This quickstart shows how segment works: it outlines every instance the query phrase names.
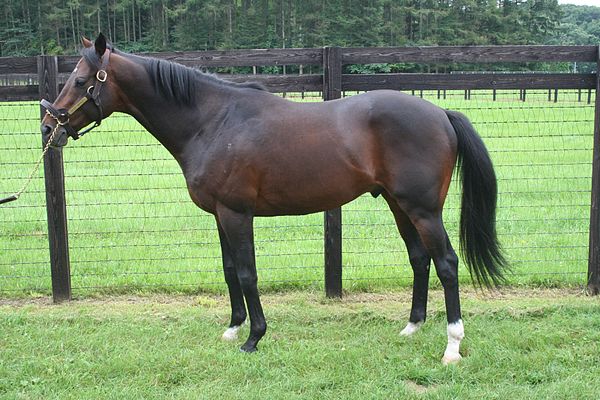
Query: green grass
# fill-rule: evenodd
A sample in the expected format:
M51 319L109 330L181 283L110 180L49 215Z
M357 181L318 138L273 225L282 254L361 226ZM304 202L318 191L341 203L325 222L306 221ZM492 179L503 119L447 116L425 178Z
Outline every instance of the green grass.
M87 299L61 305L50 305L48 299L0 302L0 399L316 399L589 399L596 398L600 363L600 300L584 296L573 290L528 290L481 296L465 290L463 301L466 337L462 345L463 361L457 366L443 367L440 361L446 342L445 313L440 290L431 292L430 318L420 332L408 339L398 336L408 314L410 294L406 290L375 295L355 294L338 301L324 299L320 293L308 291L263 296L269 329L256 354L241 354L238 349L249 330L246 326L238 343L226 343L219 340L229 318L228 301L220 296L117 297L109 299Z
M213 218L195 207L189 199L183 177L176 163L156 141L129 117L116 114L80 141L70 143L64 151L72 269L72 284L76 294L155 292L224 292L219 246ZM577 102L576 92L560 91L558 103L547 102L547 91L528 91L527 102L520 102L514 91L498 91L498 101L493 102L489 91L474 91L471 100L465 102L461 92L450 92L447 99L436 99L436 92L425 92L426 98L444 107L462 111L471 119L490 149L499 180L498 232L514 271L509 281L514 285L554 286L583 285L586 276L593 131L593 105ZM412 275L404 248L384 201L366 195L344 207L344 288L349 291L382 290L410 285ZM17 202L0 206L0 290L3 296L26 296L38 293L48 294L50 288L44 190L41 172L27 193ZM323 216L317 214L304 217L265 218L256 220L257 259L261 290L276 291L292 288L322 288ZM0 193L7 195L20 187L39 153L38 106L32 103L1 103L0 109ZM457 248L459 193L457 185L452 185L445 210L446 227ZM470 281L463 265L460 273L464 284Z

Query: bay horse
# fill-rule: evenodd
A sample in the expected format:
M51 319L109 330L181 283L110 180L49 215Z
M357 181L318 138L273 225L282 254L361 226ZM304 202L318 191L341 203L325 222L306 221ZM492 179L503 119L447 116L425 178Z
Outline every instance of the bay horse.
M78 130L95 121L94 127L114 112L128 113L141 123L172 155L180 165L192 200L199 208L215 216L222 253L223 268L231 303L231 321L222 338L232 341L249 314L251 332L240 350L254 352L267 327L258 293L252 218L259 216L300 215L334 209L369 191L374 197L381 195L388 204L407 249L414 274L412 305L408 324L400 334L413 335L425 321L431 259L444 290L447 318L447 344L442 361L450 364L460 360L459 345L465 334L460 309L458 282L458 258L449 240L442 221L442 210L455 167L460 171L462 194L460 242L469 271L476 282L488 286L501 283L506 263L497 239L495 224L497 184L492 162L482 141L467 118L460 113L442 109L422 99L390 90L377 90L343 99L319 103L295 103L274 95L255 83L229 83L211 75L167 61L128 54L115 50L101 33L93 43L83 37L82 56L55 102L41 101L48 111L40 124L43 135L54 146L64 146L69 138L78 139Z

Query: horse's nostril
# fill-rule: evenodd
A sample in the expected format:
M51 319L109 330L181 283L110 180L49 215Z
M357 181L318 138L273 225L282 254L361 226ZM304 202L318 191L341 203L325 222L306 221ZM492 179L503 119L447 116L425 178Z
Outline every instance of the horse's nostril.
M45 136L49 135L51 133L52 129L51 125L43 124L41 126L41 133Z

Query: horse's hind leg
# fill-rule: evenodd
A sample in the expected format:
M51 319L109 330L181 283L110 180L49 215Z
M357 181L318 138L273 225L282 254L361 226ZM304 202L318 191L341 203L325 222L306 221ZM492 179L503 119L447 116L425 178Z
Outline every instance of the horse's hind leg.
M256 345L266 332L267 327L259 297L257 286L257 274L255 262L255 256L253 234L253 215L237 212L219 204L217 208L217 217L223 233L221 239L225 241L230 249L239 285L245 300L250 318L250 333L248 339L240 349L245 352L251 352L256 351ZM239 293L234 285L234 292Z
M458 258L450 243L442 221L441 212L432 213L421 210L408 212L429 254L433 260L437 274L444 288L444 292L448 325L447 329L448 343L442 360L443 364L458 362L461 358L459 351L460 343L464 336L464 329L461 317L458 283Z
M410 263L414 273L412 300L411 310L408 323L404 329L399 333L408 337L418 331L426 319L426 313L428 297L429 275L431 258L423 244L418 233L413 224L405 213L400 208L394 199L385 193L383 194L394 216L397 227L406 245L409 256Z
M223 268L225 278L228 288L231 306L231 318L229 326L222 336L223 340L232 341L237 339L239 330L245 320L247 315L242 291L235 267L234 260L234 256L228 242L226 235L217 218L217 223L222 254Z

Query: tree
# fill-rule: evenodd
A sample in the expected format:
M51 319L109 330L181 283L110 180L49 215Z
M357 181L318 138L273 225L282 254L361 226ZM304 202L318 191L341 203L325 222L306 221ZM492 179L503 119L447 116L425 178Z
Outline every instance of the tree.
M110 37L116 45L127 51L192 50L204 49L338 46L376 46L473 44L584 43L598 43L600 34L600 7L558 6L557 0L66 0L5 0L0 7L0 55L32 55L51 52L72 54L78 52L80 35L95 36L100 29Z

